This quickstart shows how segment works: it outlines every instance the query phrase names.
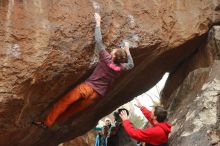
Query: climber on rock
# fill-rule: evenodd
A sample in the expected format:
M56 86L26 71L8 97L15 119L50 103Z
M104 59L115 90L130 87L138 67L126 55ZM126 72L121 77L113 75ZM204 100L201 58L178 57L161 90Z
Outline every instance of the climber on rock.
M120 74L123 71L131 70L134 66L133 60L130 53L129 48L129 43L126 41L123 49L119 48L113 49L110 54L107 50L106 52L105 46L102 41L101 28L100 29L101 18L99 14L95 12L95 22L96 20L95 34L96 48L99 54L99 61L95 69L89 78L82 83L77 86L70 91L55 104L52 109L47 116L44 121L35 121L32 123L43 128L47 128L51 127L58 118L62 114L66 111L69 106L79 101L80 103L75 106L70 116L72 116L86 108L97 100L104 96L108 88Z
M141 105L141 104L137 99L137 104L136 106L141 110L144 115L148 120L153 127L144 129L135 129L132 124L129 120L128 116L125 110L120 113L120 117L121 117L123 121L123 125L128 134L134 139L139 141L147 143L146 146L168 146L168 136L171 131L171 125L165 121L167 117L167 112L163 107L157 106L152 110L152 112L148 110L148 109Z

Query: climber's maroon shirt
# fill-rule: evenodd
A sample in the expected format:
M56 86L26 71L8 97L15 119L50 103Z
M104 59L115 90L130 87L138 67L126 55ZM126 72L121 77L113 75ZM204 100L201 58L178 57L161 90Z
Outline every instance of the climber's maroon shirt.
M105 93L110 84L112 84L117 76L119 76L120 73L123 69L123 64L122 64L119 66L115 66L115 65L112 60L112 56L104 49L102 49L99 53L99 61L95 69L92 74L92 75L84 82L88 84L101 95L103 96Z

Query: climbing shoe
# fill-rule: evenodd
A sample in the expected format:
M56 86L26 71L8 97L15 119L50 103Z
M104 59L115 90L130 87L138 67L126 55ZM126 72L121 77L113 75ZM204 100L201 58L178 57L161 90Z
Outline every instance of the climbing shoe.
M48 126L43 123L45 122L40 122L32 121L32 124L37 126L43 129L48 129Z

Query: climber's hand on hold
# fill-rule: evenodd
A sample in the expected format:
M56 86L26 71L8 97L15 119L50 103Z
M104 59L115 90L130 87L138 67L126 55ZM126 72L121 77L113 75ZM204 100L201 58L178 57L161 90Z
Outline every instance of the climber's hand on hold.
M99 13L95 13L94 15L96 23L96 26L99 27L100 27L101 18Z
M126 40L122 42L124 42L124 46L123 49L127 52L125 53L130 54L129 47L129 42Z
M129 50L129 42L128 41L124 41L125 50L127 47Z

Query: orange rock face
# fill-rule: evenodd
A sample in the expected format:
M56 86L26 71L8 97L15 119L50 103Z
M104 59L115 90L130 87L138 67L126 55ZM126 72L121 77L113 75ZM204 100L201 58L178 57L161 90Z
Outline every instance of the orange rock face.
M184 0L179 1L173 0L115 0L111 1L107 0L103 1L99 0L64 0L60 1L56 0L0 0L0 7L0 106L0 145L9 146L13 145L20 146L28 145L37 146L53 146L81 135L93 127L100 118L109 113L117 107L130 100L137 95L144 92L155 84L162 77L165 72L172 72L183 62L196 52L203 42L206 40L209 27L214 24L218 24L220 19L218 13L219 5L217 0L204 0L200 1ZM102 31L104 42L110 51L113 47L119 47L121 43L124 39L129 39L131 46L131 53L134 59L135 64L135 68L131 71L121 76L111 88L105 97L90 109L84 111L64 124L59 125L55 125L53 129L44 131L33 126L29 123L35 118L42 119L55 102L68 91L80 82L87 78L93 70L98 58L94 50L94 28L95 24L93 16L95 11L100 11L102 18ZM166 93L169 95L171 91Z

